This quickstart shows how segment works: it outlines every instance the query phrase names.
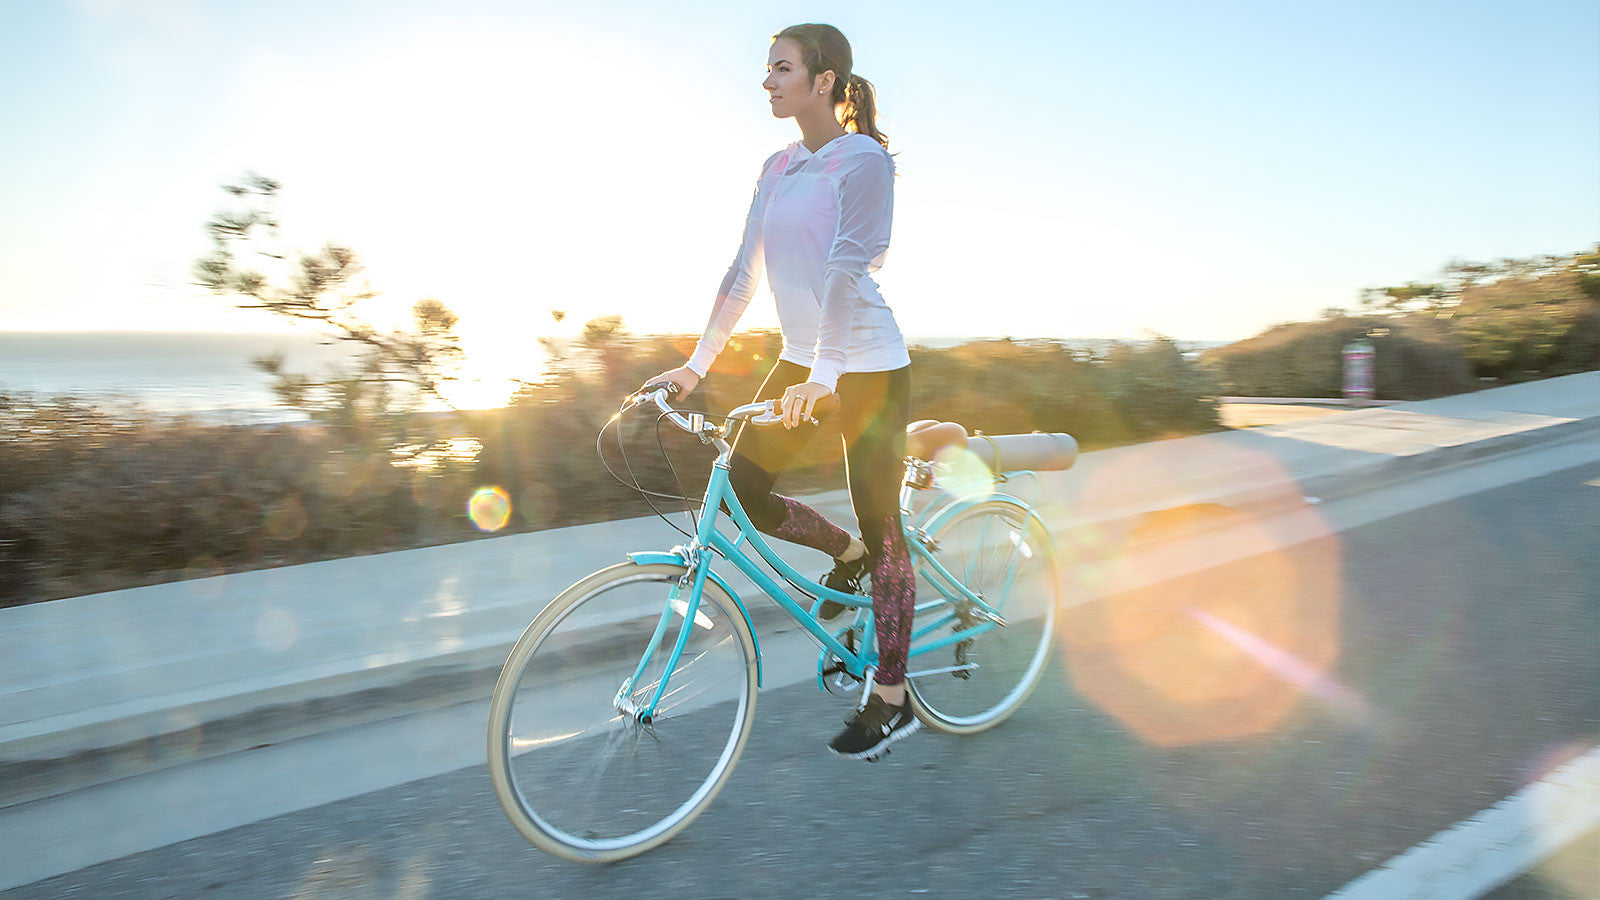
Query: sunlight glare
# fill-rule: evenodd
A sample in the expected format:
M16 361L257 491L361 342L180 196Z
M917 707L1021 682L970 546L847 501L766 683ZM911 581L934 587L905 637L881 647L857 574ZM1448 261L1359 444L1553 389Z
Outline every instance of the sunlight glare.
M688 609L686 602L680 599L673 599L669 602L672 608L680 617L686 617ZM711 630L713 626L711 622L702 612L697 609L695 613L694 620L696 626Z

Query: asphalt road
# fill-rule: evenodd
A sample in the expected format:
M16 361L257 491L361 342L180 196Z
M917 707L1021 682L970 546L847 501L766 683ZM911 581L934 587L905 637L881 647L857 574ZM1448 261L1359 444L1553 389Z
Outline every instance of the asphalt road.
M822 749L848 705L803 683L762 692L751 742L723 795L683 836L645 856L604 868L559 862L527 846L502 818L480 765L89 867L0 895L10 897L538 897L903 895L1104 898L1319 898L1600 742L1600 465L1590 464L1430 506L1081 608L1063 618L1062 654L1024 709L999 729L964 739L923 732L902 743L886 761L870 765L833 760ZM1593 837L1495 893L1495 897L1585 898L1600 882ZM138 827L122 810L106 827Z

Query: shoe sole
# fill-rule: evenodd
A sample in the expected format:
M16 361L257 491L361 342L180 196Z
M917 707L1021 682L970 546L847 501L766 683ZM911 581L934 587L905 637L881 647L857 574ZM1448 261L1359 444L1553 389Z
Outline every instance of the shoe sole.
M835 755L844 759L874 761L882 756L888 755L890 745L919 730L922 724L920 720L914 718L910 724L898 730L892 732L881 742L867 750L852 754L840 752L829 746L829 751Z

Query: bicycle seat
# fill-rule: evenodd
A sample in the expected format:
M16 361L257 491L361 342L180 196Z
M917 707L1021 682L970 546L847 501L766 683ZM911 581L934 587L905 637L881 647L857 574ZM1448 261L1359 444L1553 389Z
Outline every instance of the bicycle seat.
M926 460L931 460L940 451L950 447L965 449L969 443L966 427L954 422L940 422L933 420L919 420L909 424L906 429L907 436L906 451L909 455Z

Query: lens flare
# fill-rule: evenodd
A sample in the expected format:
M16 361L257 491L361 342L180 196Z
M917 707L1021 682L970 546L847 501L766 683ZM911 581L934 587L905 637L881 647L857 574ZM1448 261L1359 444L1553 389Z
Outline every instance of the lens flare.
M975 454L968 450L955 447L948 447L936 453L934 461L942 467L936 476L936 483L938 487L956 497L964 499L984 496L994 491L995 477L986 464Z
M468 503L468 517L480 531L491 532L504 528L510 519L512 506L509 494L499 487L483 487L474 493Z
M1070 549L1080 562L1073 574L1075 593L1096 599L1065 609L1057 622L1071 682L1082 695L1154 746L1188 746L1272 733L1308 702L1360 723L1374 714L1366 700L1338 680L1342 563L1339 539L1313 507L1295 511L1293 520L1274 518L1273 509L1289 509L1296 493L1279 507L1264 504L1262 512L1245 512L1202 501L1145 515L1131 529L1081 529L1072 535ZM1121 450L1084 488L1083 505L1093 509L1160 508L1152 501L1193 491L1191 473L1175 471L1171 460L1137 447ZM1287 480L1276 460L1264 454L1240 452L1229 458L1204 460L1229 474L1275 485ZM1281 539L1292 523L1297 540Z
M168 759L193 757L200 748L204 735L204 725L189 709L180 709L168 715L165 732L155 739L158 746L157 756Z
M295 497L287 497L280 501L268 512L265 525L267 533L276 540L288 541L300 537L307 524L307 515L301 502Z
M220 577L226 574L225 570L217 560L209 556L200 556L190 561L183 571L183 577L191 595L211 599L217 598L221 594L226 578Z
M538 485L531 485L521 491L513 504L515 513L521 521L531 526L539 526L555 522L559 507L559 498L553 491Z
M294 615L285 609L273 606L264 610L255 623L255 633L257 644L264 649L276 652L283 652L293 645L298 637L298 624Z

